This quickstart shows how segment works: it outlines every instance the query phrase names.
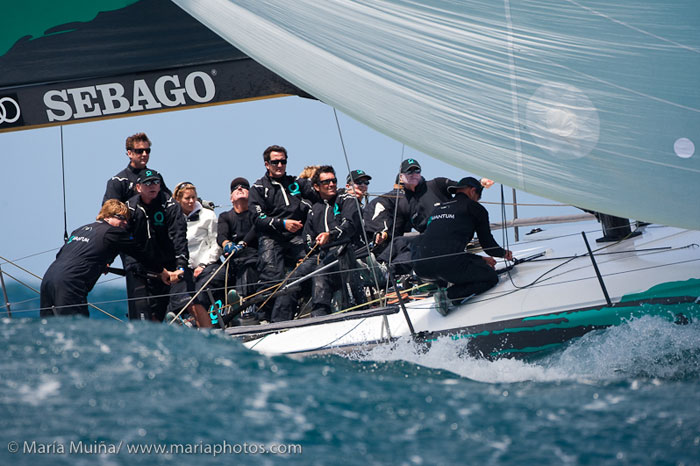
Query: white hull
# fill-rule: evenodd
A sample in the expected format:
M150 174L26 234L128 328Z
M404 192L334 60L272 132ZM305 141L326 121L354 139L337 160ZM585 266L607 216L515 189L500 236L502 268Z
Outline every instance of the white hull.
M667 304L670 319L680 313L691 318L700 314L698 300L689 300L686 295L696 298L700 274L700 232L652 225L642 228L643 235L616 243L595 243L595 239L602 236L596 223L589 222L559 227L529 236L510 247L515 257L523 258L545 251L545 256L516 266L510 273L501 273L498 285L487 292L473 298L444 317L435 310L433 298L408 302L406 307L418 341L427 341L443 335L450 335L453 340L465 343L476 335L489 341L485 348L471 348L486 356L507 353L518 345L507 341L506 333L515 331L523 339L517 352L531 352L580 335L590 330L614 324L616 319L656 312ZM245 342L247 347L266 354L343 352L412 336L404 314L396 307L387 315L364 316L361 311L344 321L326 322L339 316L293 321L297 328L283 328L285 323L231 329L228 333L239 334L246 329L263 332L275 331ZM651 311L640 305L618 307L619 303L634 294L648 292L652 287L665 286L674 282L687 282L680 285L681 304L672 293L649 293L637 297L657 306ZM581 232L585 230L610 298L617 308L608 307L600 284L587 252ZM577 311L584 321L574 322L569 316ZM526 319L546 315L541 322L537 319ZM671 299L660 303L660 297ZM535 329L529 327L543 323Z

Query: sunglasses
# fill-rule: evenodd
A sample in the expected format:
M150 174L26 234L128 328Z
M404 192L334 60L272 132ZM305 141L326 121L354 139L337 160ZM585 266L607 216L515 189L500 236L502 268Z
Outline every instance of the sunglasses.
M115 214L117 215L113 215L113 218L115 218L121 221L125 221L127 220L126 217L120 214Z
M404 173L407 174L419 174L421 173L421 169L419 168L410 168Z
M321 180L320 179L319 184L324 185L328 185L332 183L337 184L337 178L330 178L332 179Z
M359 185L364 185L369 186L370 182L369 180L359 180L357 181L353 181L354 184Z
M278 160L271 160L267 162L271 164L274 165L286 165L287 163L287 159L280 159Z
M140 154L144 152L147 154L150 154L151 152L151 148L141 148L137 149L133 148L128 150L136 154Z
M144 186L158 185L160 184L160 180L156 179L152 180L150 180L142 182L141 184L146 185Z

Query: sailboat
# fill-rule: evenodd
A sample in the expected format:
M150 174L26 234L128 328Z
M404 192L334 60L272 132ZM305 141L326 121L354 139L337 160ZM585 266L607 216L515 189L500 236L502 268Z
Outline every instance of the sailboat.
M260 2L241 0L174 0L186 11L263 65L326 103L428 154L514 187L593 210L677 227L643 226L637 236L617 242L593 254L577 227L562 228L553 238L537 233L512 247L516 257L540 257L503 272L499 285L444 317L436 312L433 298L377 309L267 326L263 329L230 329L229 334L248 337L247 347L270 354L351 351L404 338L428 342L444 336L464 343L459 347L486 356L525 354L549 348L590 331L644 315L658 315L683 324L699 317L700 269L699 233L700 221L700 204L685 200L697 199L699 162L694 147L700 125L700 101L696 73L700 68L700 38L690 32L700 9L690 1L652 2L643 9L622 1L610 6L572 0L557 2L505 1L499 5L484 1L366 2Z
M366 311L228 331L256 350L272 353L310 353L353 350L406 337L427 343L440 337L453 338L465 350L489 356L525 354L550 347L594 329L644 315L660 315L681 324L698 318L700 219L697 143L700 124L700 92L696 75L700 68L700 37L693 32L700 10L692 0L650 1L642 8L630 0L609 5L580 0L545 1L505 0L502 4L480 1L359 1L299 2L242 0L176 1L148 0L97 15L98 28L58 27L37 41L19 40L0 59L3 69L11 70L0 84L5 111L0 131L167 110L285 94L309 95L406 144L449 163L525 191L591 210L641 221L640 234L588 253L581 231L595 239L596 224L569 226L533 234L510 247L518 258L533 258L512 268L505 264L499 285L444 317L435 312L433 297ZM157 36L166 32L192 37L190 46L147 57L148 47L131 47L145 53L126 65L69 66L25 52L39 41L58 45L44 53L84 50L76 59L91 62L107 58L93 42L95 30L109 30L144 9L154 13L139 17L160 18L151 29L153 49L176 43ZM45 66L27 82L26 71L41 61ZM202 68L216 62L216 74Z

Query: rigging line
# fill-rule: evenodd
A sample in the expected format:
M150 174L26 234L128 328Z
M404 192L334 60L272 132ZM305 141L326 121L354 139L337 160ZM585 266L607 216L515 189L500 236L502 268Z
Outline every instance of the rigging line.
M402 144L402 148L401 153L399 164L399 177L398 182L394 184L395 202L393 219L392 226L391 241L389 247L389 260L387 264L387 271L391 269L392 264L393 254L393 247L395 239L396 224L399 204L400 200L399 192L401 183L400 167L405 155L405 144ZM385 297L388 292L389 288L389 280L387 280L385 291ZM386 302L383 304L386 305Z
M64 228L64 243L67 243L69 238L67 230L67 220L66 199L65 178L64 155L63 127L61 124L60 129L61 153L62 184L63 204Z
M258 307L258 311L262 309L269 301L281 288L289 279L294 273L306 260L313 252L318 246L318 243L315 243L314 245L302 260L298 262L294 268L283 280L279 285L276 285L276 289L266 299L262 304L262 305Z
M0 255L0 259L5 260L10 264L16 267L32 276L40 280L43 280L43 278L16 264L12 262L1 256ZM125 322L120 319L114 316L108 312L98 307L91 303L85 303L89 306L107 315L112 318L121 322ZM16 281L26 287L39 294L41 294L39 291L28 285L19 280L8 273L4 271L3 273Z
M369 257L371 256L371 252L363 216L363 212L358 199L354 194L354 187L353 189L353 196L357 210L365 244ZM351 170L347 153L336 109L333 107L333 111L344 156L348 173L351 174ZM379 289L379 284L377 275L374 267L370 267L371 272L377 289ZM351 176L350 183L354 181Z
M230 254L209 278L202 286L190 299L182 308L178 313L169 323L171 326L177 319L186 309L199 295L216 276L221 270L224 266L228 264L230 259L235 256L234 254Z
M33 257L51 252L60 249L60 247L55 247L57 248L54 248L43 251L25 256L15 259L14 258L14 262L19 262L19 261ZM5 261L0 263L0 266L9 263L9 261Z

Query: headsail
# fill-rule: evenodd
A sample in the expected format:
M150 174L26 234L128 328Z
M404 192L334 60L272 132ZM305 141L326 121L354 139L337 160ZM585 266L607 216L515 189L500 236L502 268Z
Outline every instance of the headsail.
M625 0L617 3L586 0L423 1L389 0L340 1L174 0L178 5L266 67L325 102L396 139L447 162L532 193L598 211L664 224L700 229L700 155L695 147L700 141L700 36L696 31L700 10L696 0Z

